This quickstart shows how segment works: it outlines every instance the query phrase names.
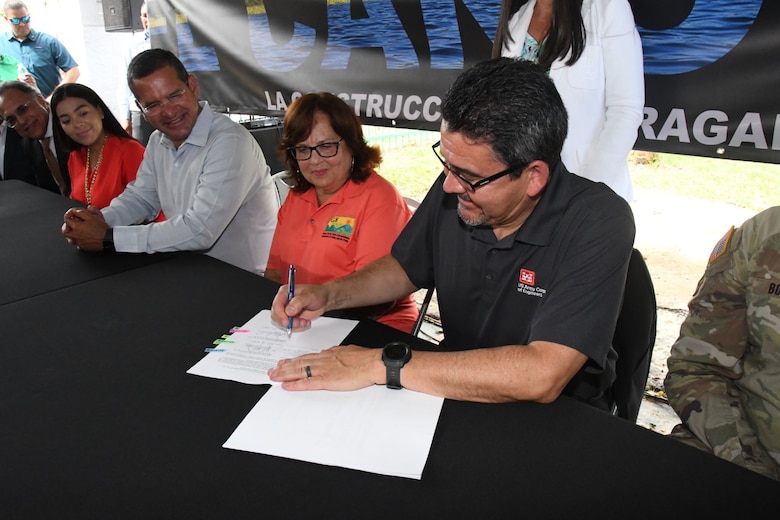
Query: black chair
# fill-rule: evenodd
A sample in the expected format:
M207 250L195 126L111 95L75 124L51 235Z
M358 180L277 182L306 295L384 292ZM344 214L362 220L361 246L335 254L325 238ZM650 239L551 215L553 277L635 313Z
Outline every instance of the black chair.
M423 301L419 309L419 314L411 334L414 336L418 336L428 308L434 292L436 288L428 288L425 293Z
M414 336L418 336L426 313L435 289L433 288L427 289L422 303L419 309L419 314L411 334ZM407 205L412 212L416 211L420 204L418 201L409 197L403 197Z
M616 380L611 390L612 404L612 414L636 423L647 380L656 335L657 311L655 293L651 277L641 253L634 249L631 255L621 309L613 338L613 347L618 355L616 366Z

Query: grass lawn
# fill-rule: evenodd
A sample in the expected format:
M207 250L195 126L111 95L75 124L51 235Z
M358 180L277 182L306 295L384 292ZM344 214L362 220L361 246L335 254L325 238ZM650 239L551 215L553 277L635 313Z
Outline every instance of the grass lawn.
M780 165L721 159L669 154L651 154L651 160L643 166L635 159L646 154L632 154L632 175L634 184L637 189L656 189L716 202L722 202L753 210L757 212L771 206L780 204L778 185L780 181Z

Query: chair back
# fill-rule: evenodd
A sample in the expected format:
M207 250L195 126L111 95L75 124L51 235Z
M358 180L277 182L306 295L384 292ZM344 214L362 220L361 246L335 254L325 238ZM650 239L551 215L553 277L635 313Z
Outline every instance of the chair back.
M292 187L291 180L286 171L281 171L271 176L275 189L279 208L285 200L289 192Z
M616 380L612 387L613 413L632 422L636 421L646 385L656 335L657 311L655 293L651 277L645 262L640 252L634 248L630 259L621 309L613 338L613 347L618 355L616 366Z

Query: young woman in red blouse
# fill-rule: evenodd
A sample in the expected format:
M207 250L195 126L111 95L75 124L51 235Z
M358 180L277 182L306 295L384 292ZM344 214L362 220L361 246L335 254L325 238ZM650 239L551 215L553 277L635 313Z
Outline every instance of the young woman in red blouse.
M123 192L126 185L134 179L144 154L144 146L128 135L103 101L92 89L82 84L67 83L58 86L52 94L51 105L53 116L53 128L59 139L70 152L68 164L71 180L71 198L89 206L101 209L109 205L113 198Z

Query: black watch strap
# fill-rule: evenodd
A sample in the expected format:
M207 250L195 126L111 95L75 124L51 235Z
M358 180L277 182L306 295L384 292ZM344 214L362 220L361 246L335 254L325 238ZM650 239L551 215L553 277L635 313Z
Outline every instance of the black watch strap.
M115 249L113 237L113 228L108 227L102 241L103 247L103 252L115 252Z
M400 374L401 370L401 367L396 367L386 366L386 384L387 388L394 389L402 389Z
M386 386L391 389L402 389L401 378L401 370L411 358L412 354L411 348L406 344L402 342L391 342L384 346L382 354L382 359L386 368Z

